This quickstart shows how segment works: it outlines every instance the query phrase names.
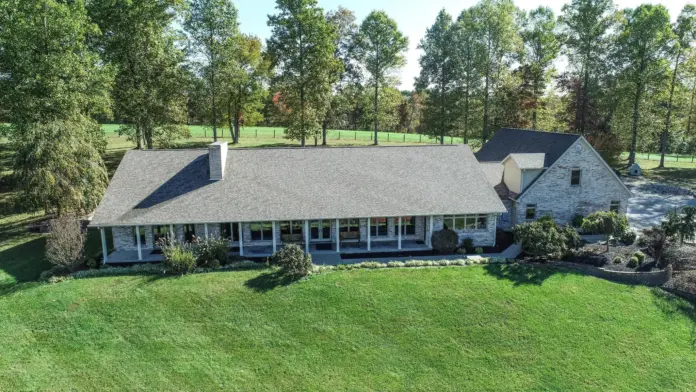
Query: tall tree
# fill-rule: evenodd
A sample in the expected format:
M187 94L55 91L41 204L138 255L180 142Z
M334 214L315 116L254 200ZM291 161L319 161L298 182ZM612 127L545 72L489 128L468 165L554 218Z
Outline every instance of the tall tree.
M458 25L456 37L454 44L459 53L460 62L461 68L459 86L460 99L462 107L462 118L463 140L466 145L468 142L468 135L473 126L474 99L481 93L482 66L483 62L482 55L484 51L478 38L477 28L473 13L470 9L465 9L459 16L457 22Z
M318 134L321 122L324 118L332 84L336 80L340 64L334 56L336 37L335 27L327 22L322 9L317 4L316 0L277 0L276 7L278 13L269 17L268 24L272 30L272 34L267 43L268 50L274 65L278 67L279 72L276 79L282 103L288 107L289 122L286 134L291 139L300 140L302 146L306 145L306 138Z
M96 115L109 116L109 90L114 74L101 63L98 54L89 47L88 43L99 35L98 27L90 22L84 4L80 1L69 2L50 0L4 0L0 5L0 106L6 108L9 123L4 132L9 138L14 152L13 173L18 188L17 201L26 208L37 208L61 214L73 211L81 213L91 211L97 206L108 181L105 168L99 152L105 148L104 133L94 119Z
M598 76L600 63L609 51L610 44L609 31L615 20L612 0L572 0L571 3L563 6L560 21L566 39L565 47L571 66L575 68L582 81L578 86L582 93L576 94L576 100L575 127L581 134L585 134L587 126L588 108L593 83Z
M532 97L532 128L537 130L537 111L540 105L540 101L546 87L550 74L553 70L552 66L560 51L560 44L556 30L556 21L553 11L548 7L540 7L522 15L522 25L521 36L525 49L523 65L523 72L528 75L531 83Z
M117 71L112 95L117 119L122 123L119 133L136 142L138 148L152 148L155 140L160 147L166 147L176 138L188 135L188 128L182 126L186 120L185 76L181 67L184 59L184 52L176 46L178 38L172 28L172 23L184 4L182 0L91 0L89 4L90 18L98 24L103 34L98 42L105 61L113 65Z
M480 43L477 47L481 50L482 68L484 80L483 101L483 128L482 141L486 142L490 134L490 120L491 98L498 84L501 80L501 76L506 67L506 62L517 52L520 41L515 22L516 9L511 0L483 0L471 9L477 36Z
M640 116L640 104L647 84L664 75L665 59L669 43L673 35L668 12L664 6L646 4L633 9L623 10L620 34L618 40L618 57L624 62L625 68L624 73L634 86L633 91L633 115L631 131L632 136L629 157L629 165L635 164L635 156Z
M460 119L460 104L457 99L458 95L458 83L460 79L461 61L457 47L452 43L457 41L457 31L459 27L448 13L443 8L437 16L435 22L426 32L418 47L423 52L419 60L422 72L415 83L419 90L428 90L427 98L424 115L426 130L428 134L439 137L440 143L444 144L445 136L453 136Z
M204 70L208 84L208 90L210 95L212 112L211 119L213 130L213 138L217 142L217 129L218 121L216 95L219 82L219 76L222 56L226 46L238 36L238 29L237 10L231 0L189 0L189 11L186 16L184 26L191 39L193 54L204 57L206 64L200 68Z
M408 39L398 29L396 22L383 11L372 11L361 24L355 45L356 57L370 75L370 82L373 87L374 137L374 144L378 146L379 112L379 105L380 87L393 72L401 68L405 63L404 55L408 47Z
M264 105L264 100L267 92L264 88L264 84L269 75L269 63L262 53L262 45L260 39L256 37L243 35L233 44L229 46L229 50L224 53L224 62L221 68L222 83L222 96L221 100L226 108L226 117L234 145L239 143L240 127L242 122L248 126L257 123L262 117L261 111Z
M338 116L341 108L345 108L346 104L345 95L341 92L351 83L355 83L359 81L359 73L353 58L353 45L357 29L356 19L353 11L339 6L337 10L328 12L326 16L328 22L334 26L336 32L334 57L340 62L341 67L337 68L339 72L337 80L333 87L333 91L326 115L322 123L322 145L327 145L327 132L328 124Z
M692 44L696 39L696 6L688 3L682 10L674 27L674 34L675 38L673 45L674 61L669 94L664 132L661 137L661 154L659 167L664 168L664 160L670 128L673 101L675 89L679 72L679 68L683 59L684 52L690 49Z

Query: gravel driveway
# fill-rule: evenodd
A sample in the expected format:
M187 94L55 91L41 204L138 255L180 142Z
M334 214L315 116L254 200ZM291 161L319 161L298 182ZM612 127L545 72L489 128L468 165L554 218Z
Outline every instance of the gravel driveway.
M673 187L657 183L653 183L643 178L634 179L630 178L624 178L626 184L633 193L633 197L629 199L627 217L632 228L637 229L647 228L660 223L667 212L671 209L689 205L696 206L696 198L691 195L685 195L683 191L678 190Z

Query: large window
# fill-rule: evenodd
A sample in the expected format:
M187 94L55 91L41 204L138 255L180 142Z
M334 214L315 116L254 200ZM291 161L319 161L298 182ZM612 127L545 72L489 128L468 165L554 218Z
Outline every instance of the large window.
M388 221L386 217L381 217L379 218L371 218L370 223L370 235L373 237L380 237L388 235Z
M220 226L220 237L225 240L234 241L239 241L239 236L238 223L221 223Z
M530 220L536 219L536 204L528 204L526 205L525 214L525 219Z
M193 224L185 224L184 227L184 237L186 242L192 242L196 234L195 231L195 225Z
M581 181L581 170L579 169L572 169L571 172L571 185L576 186L576 185L580 185Z
M160 240L164 239L168 239L170 236L170 226L166 225L160 225L158 226L154 226L152 227L154 244L157 245Z
M359 219L341 219L339 225L339 232L359 232Z
M478 230L487 229L488 215L449 215L444 217L444 227L448 229L455 230ZM415 218L414 220L414 231L415 229Z
M406 216L408 217L402 217L401 222L401 234L404 235L415 235L416 230L415 217L411 216Z
M281 235L303 234L303 221L284 221L279 223L280 227L280 231Z
M331 222L328 220L318 220L310 222L310 231L311 239L320 240L329 240L331 235Z
M139 232L136 231L136 227L133 227L132 231L133 235L133 244L137 246L137 238L138 234L140 236L140 240L141 246L144 246L146 243L145 227L141 226L139 228Z
M251 240L268 241L272 241L272 222L256 222L250 224L251 232Z
M620 201L611 201L610 206L610 211L612 212L619 213L620 209Z

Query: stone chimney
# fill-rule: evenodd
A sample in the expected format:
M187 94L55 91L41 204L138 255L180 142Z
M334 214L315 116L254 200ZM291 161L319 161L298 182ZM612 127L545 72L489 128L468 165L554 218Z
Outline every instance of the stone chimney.
M224 177L224 173L226 164L226 158L228 150L228 143L226 142L217 141L209 145L209 170L210 180L220 180Z

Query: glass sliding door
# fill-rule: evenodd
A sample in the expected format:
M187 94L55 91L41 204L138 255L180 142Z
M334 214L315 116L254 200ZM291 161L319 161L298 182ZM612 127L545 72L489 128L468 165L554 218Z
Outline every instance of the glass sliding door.
M316 220L314 221L310 221L310 236L311 240L330 240L331 224L330 220Z
M380 217L378 218L371 218L370 223L370 233L371 237L386 237L388 234L388 221L386 217Z

